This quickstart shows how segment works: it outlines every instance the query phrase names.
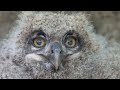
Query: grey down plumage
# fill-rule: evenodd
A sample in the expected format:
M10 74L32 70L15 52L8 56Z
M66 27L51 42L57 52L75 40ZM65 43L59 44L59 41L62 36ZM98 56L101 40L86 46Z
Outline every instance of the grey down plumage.
M89 22L88 17L90 16L83 12L68 13L66 12L31 12L27 11L29 12L21 12L19 16L19 18L16 22L15 26L12 28L12 32L9 33L8 38L3 40L1 44L2 45L0 49L0 78L3 79L105 79L120 78L120 45L115 42L112 42L107 40L103 37L94 33L94 28L90 21ZM29 34L35 30L36 30L42 27L48 34L53 35L53 33L55 37L62 37L63 34L68 30L73 30L78 31L83 42L82 48L79 52L72 55L70 59L63 67L63 69L56 72L49 70L44 69L42 63L36 62L29 62L25 60L26 51L30 51L27 48L26 44Z

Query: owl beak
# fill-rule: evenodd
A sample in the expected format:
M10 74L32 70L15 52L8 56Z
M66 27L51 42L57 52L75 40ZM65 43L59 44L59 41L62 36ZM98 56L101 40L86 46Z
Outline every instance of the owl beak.
M56 53L54 57L54 63L53 64L55 68L55 70L58 70L59 66L61 62L61 57L59 56L62 56L58 53Z
M60 44L58 43L54 43L51 48L53 57L52 63L54 66L56 71L57 70L58 70L62 60L62 49Z

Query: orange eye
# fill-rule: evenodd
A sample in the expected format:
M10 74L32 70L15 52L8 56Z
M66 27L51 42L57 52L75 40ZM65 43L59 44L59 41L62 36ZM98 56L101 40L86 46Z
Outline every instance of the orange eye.
M65 44L67 47L71 47L71 48L76 46L76 40L77 39L73 38L69 37L71 38L67 38Z
M45 46L45 40L42 38L36 38L35 40L34 38L33 44L34 42L34 46L39 48Z

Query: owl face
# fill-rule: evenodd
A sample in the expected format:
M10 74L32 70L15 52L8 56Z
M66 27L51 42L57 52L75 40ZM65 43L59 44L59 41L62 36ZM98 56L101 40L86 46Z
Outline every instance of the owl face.
M62 64L63 66L64 64L67 60L70 60L70 57L75 54L79 52L81 48L80 36L79 33L73 30L70 30L65 33L62 37L56 37L52 35L48 35L50 34L43 32L45 31L41 29L39 30L35 30L35 31L31 33L29 41L28 40L29 48L30 52L26 55L26 59L29 60L35 61L37 62L41 62L45 65L46 62L49 63L49 66L56 71L59 70L59 66Z
M75 60L81 56L80 52L81 52L83 48L87 46L88 43L89 45L89 35L86 33L88 32L92 29L91 26L87 20L84 14L80 13L73 15L66 14L62 12L61 13L43 12L35 13L25 12L20 16L21 20L17 23L19 24L17 28L15 28L16 33L11 36L13 39L13 35L15 35L14 38L17 38L17 41L15 41L16 50L15 48L16 53L21 54L17 56L20 57L22 56L22 59L16 59L15 63L19 64L19 62L21 62L27 64L34 65L31 67L38 68L44 66L51 70L59 71L62 67L65 68L66 68L66 66L70 60ZM42 70L37 70L40 71Z

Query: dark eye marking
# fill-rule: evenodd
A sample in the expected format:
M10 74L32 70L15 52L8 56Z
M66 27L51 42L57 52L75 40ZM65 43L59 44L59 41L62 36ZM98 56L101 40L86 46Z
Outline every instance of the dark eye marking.
M77 36L77 33L73 30L71 30L64 35L66 36Z
M41 36L46 37L46 34L41 30L37 30L33 32L31 36L33 37L31 38L40 37Z

